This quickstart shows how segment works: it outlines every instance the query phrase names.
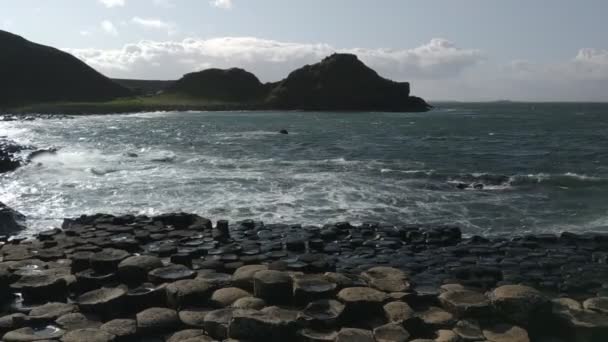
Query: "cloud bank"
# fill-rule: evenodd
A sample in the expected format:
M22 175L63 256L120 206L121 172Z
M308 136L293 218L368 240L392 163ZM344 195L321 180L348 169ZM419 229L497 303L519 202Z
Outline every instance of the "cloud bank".
M108 8L120 7L124 7L125 5L125 0L98 0L101 4Z
M345 52L357 54L364 62L384 76L399 80L420 79L438 79L456 76L467 68L476 65L485 59L483 53L475 49L463 49L444 39L434 39L424 45L410 49L367 49L361 48L339 49L327 44L311 44L283 42L250 37L226 37L205 40L190 38L180 41L142 41L138 43L125 45L122 49L109 50L91 49L65 49L102 72L113 77L175 79L186 73L211 67L241 67L253 72L264 81L273 81L283 78L292 70L306 64L316 63L322 58L335 52ZM157 28L165 28L161 22L138 20L138 23Z

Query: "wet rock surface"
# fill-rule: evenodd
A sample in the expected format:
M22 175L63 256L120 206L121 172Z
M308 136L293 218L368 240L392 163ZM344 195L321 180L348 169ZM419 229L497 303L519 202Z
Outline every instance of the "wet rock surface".
M390 226L370 223L355 227L345 222L322 227L294 226L247 221L230 224L223 220L214 225L206 218L180 213L154 217L97 215L65 220L62 228L41 232L31 239L0 239L0 334L3 341L207 341L231 339L253 341L284 340L327 341L608 341L608 266L604 257L608 251L608 236L599 234L517 237L489 239L479 237L463 238L457 227Z

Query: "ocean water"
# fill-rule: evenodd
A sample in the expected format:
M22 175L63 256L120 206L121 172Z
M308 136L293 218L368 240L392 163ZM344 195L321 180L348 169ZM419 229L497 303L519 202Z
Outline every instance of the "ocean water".
M154 214L178 211L195 212L211 219L253 219L271 223L321 224L340 221L362 222L456 224L467 234L495 235L532 232L589 231L608 231L608 104L490 104L444 103L427 113L227 112L177 112L98 116L22 122L0 122L0 135L25 144L59 148L57 155L43 155L15 172L0 176L0 200L28 216L29 233L60 225L63 218L100 212ZM459 183L475 185L479 188L458 189ZM288 129L289 135L278 134L279 129Z

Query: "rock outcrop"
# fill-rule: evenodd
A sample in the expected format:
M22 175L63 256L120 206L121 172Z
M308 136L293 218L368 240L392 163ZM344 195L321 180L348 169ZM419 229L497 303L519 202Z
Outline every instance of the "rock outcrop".
M23 225L25 220L26 219L24 215L20 213L0 202L0 235L7 235L14 234L24 229Z
M238 68L225 69L227 70L213 68L198 72L190 73L185 75L168 89L166 93L173 93L203 99L230 102L243 102L260 101L263 97L265 93L265 87L254 74Z
M354 54L333 54L316 64L308 65L294 71L285 79L273 88L266 102L272 107L281 109L320 110L394 111L426 111L431 107L422 99L410 96L410 84L406 82L395 82L381 77L373 70L360 61Z
M0 45L3 49L0 58L0 108L7 108L13 106L36 103L68 101L103 101L131 95L131 91L119 85L96 71L77 58L67 53L54 48L34 43L14 34L4 31L0 31Z

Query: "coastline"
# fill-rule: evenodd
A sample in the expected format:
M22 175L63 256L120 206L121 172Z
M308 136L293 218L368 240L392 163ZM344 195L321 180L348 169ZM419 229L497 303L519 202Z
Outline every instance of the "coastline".
M223 340L227 338L265 341L270 336L280 339L314 341L346 340L356 337L371 341L396 336L402 341L410 339L455 340L473 335L486 340L536 341L551 337L553 341L604 341L608 330L606 299L608 293L607 234L542 234L489 239L478 236L464 238L456 226L374 225L353 226L345 222L320 227L267 224L250 220L234 223L221 220L215 223L196 215L180 213L152 217L96 215L65 220L62 228L39 233L35 239L2 239L0 274L2 293L19 293L20 297L7 296L0 327L6 342L43 324L53 328L46 331L49 339L94 336L103 340L132 340L137 336L197 336L199 341Z

